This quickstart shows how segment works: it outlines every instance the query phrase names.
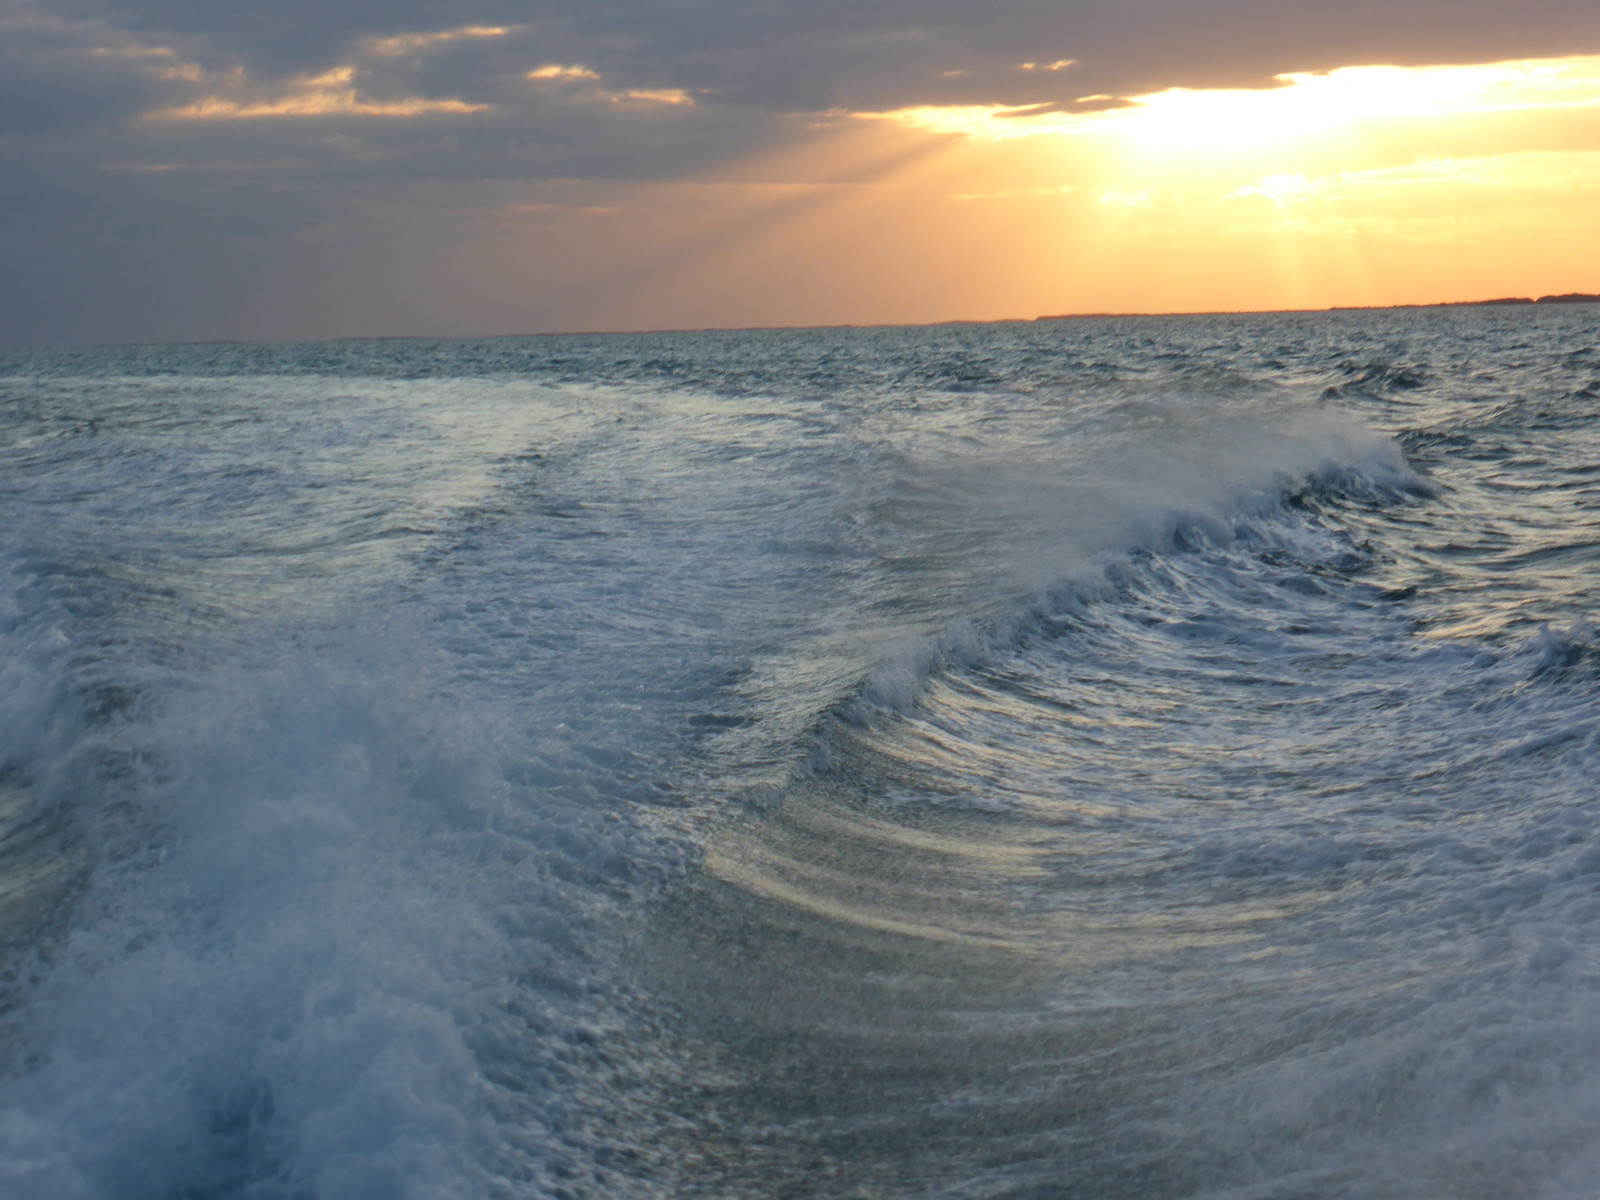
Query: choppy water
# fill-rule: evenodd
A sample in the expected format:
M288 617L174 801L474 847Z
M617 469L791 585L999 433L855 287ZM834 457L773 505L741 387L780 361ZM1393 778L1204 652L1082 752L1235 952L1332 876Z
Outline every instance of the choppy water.
M1600 309L1571 308L1116 320L938 328L117 349L4 356L0 378L0 1196L123 1200L588 1197L1110 1198L1590 1197L1600 1176L1600 828L1594 592L1600 576Z

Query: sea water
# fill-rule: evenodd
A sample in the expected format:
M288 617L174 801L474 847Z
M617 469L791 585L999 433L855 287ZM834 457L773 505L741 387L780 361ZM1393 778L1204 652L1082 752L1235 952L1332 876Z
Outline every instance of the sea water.
M52 1200L649 1198L1592 1197L1600 1179L1600 645L1592 623L1600 557L1600 315L1573 307L1054 321L944 327L115 348L0 357L0 1196Z

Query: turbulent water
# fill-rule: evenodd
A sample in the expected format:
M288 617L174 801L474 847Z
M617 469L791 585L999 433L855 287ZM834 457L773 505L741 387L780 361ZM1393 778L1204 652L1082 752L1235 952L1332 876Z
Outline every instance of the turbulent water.
M1600 309L1574 307L1047 322L937 328L124 348L0 356L0 1195L48 1200L510 1200L514 1198L1590 1198L1600 1175L1600 648L1591 621L1600 568Z

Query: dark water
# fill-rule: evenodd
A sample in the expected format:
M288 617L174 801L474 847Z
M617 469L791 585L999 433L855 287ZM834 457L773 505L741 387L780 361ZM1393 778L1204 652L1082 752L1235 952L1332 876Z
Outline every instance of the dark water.
M1600 325L1590 305L1554 311L1472 310L1058 322L941 328L117 349L0 358L0 1195L54 1198L731 1197L1589 1197L1600 1174L1600 870L1593 595L1600 578Z

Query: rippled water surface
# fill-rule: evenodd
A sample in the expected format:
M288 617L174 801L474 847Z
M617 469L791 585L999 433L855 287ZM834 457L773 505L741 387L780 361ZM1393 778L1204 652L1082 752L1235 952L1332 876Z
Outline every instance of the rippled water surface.
M1055 1198L1588 1197L1600 1172L1600 895L1595 588L1600 579L1600 309L1570 307L1067 321L930 328L113 349L0 357L0 1194L48 1198L712 1197Z

